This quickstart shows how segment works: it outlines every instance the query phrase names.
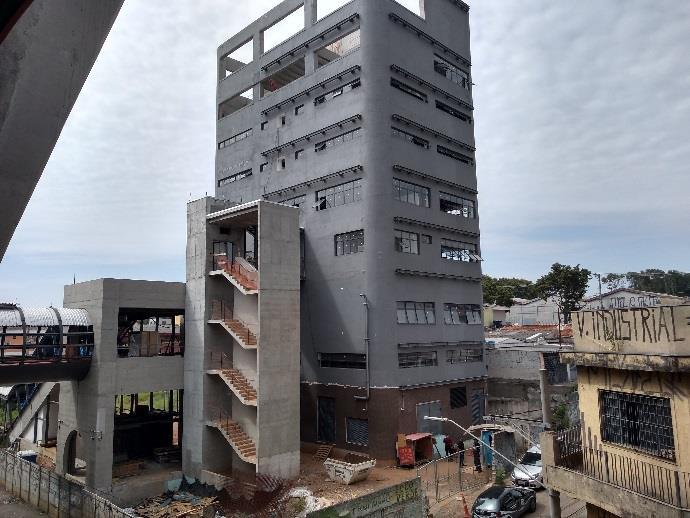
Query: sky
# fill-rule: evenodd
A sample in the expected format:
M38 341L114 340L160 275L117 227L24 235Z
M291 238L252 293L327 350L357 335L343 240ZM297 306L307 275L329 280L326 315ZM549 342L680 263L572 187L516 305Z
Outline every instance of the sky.
M552 263L580 264L596 272L625 272L651 267L688 271L690 258L690 61L690 3L673 0L581 0L577 2L483 0L470 2L479 210L484 274L535 279L547 272ZM222 42L276 4L278 0L224 1L127 0L77 101L0 266L0 299L30 306L61 305L63 284L105 277L185 281L186 202L214 191L216 49ZM278 41L291 33L289 28L272 36ZM345 2L328 0L324 12Z

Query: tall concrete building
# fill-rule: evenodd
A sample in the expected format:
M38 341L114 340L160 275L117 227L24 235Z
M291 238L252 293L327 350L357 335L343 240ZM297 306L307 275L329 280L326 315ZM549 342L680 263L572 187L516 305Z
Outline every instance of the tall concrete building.
M482 352L481 275L475 160L468 6L460 0L420 0L416 14L394 0L354 0L322 17L315 0L286 0L222 44L218 50L216 198L239 204L260 198L298 207L303 235L303 279L301 285L301 440L328 443L393 459L395 432L442 431L440 423L422 420L425 415L445 415L467 425L483 416L486 373ZM303 28L273 48L267 48L266 37L279 22L298 16ZM241 60L243 50L252 58Z

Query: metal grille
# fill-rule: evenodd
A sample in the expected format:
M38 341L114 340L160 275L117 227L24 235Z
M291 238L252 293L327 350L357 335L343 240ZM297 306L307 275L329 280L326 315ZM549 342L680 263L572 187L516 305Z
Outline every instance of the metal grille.
M450 389L450 408L459 408L467 406L467 396L466 387L455 387Z
M346 442L352 444L367 446L368 442L368 420L366 419L346 418Z
M601 423L601 434L604 441L631 447L644 452L667 459L675 460L675 449L673 433L673 425L669 399L665 398L610 391L600 391Z

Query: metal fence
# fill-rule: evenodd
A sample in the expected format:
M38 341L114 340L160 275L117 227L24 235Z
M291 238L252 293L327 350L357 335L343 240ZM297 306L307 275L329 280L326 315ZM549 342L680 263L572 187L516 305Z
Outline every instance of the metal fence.
M34 463L17 456L12 450L5 449L0 451L0 485L4 486L5 490L31 505L44 512L50 517L63 518L131 518L137 516L115 505L108 500L88 490L84 487Z
M556 437L557 448L555 462L556 466L572 470L601 481L682 509L690 509L690 473L680 471L633 456L634 452L629 456L597 449L583 445L581 431L578 427L558 433Z
M492 473L491 469L484 466L482 472L476 472L471 455L465 456L465 452L472 450L464 450L442 458L431 461L417 468L417 475L421 480L422 488L425 492L431 504L440 502L460 492L464 492L486 484L491 479ZM464 458L464 464L460 461Z

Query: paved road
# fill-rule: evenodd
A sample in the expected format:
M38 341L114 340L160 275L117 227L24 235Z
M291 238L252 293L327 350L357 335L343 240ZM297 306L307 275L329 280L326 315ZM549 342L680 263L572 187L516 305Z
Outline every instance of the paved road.
M26 504L0 487L0 517L5 518L44 518L47 516L33 507Z

